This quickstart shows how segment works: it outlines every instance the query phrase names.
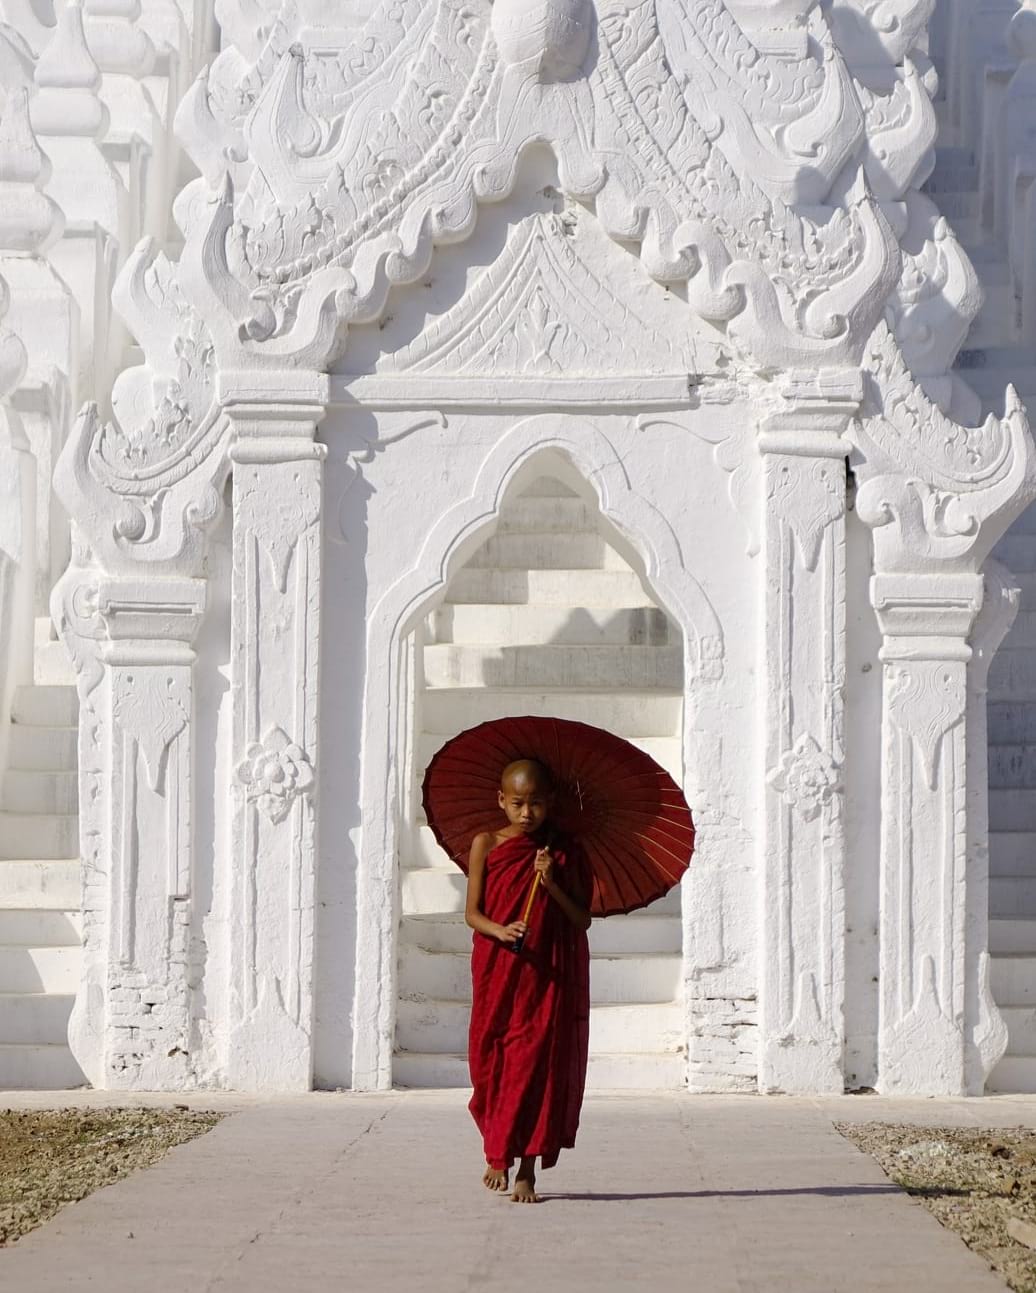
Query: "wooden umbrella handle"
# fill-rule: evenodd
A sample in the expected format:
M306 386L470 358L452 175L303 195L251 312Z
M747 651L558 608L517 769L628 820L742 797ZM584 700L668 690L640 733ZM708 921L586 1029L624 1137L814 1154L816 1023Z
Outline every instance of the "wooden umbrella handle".
M521 922L527 924L535 896L542 878L540 873L536 872L531 883L526 901L521 917ZM510 949L516 954L521 952L524 944L525 935L523 934L510 945Z
M536 872L530 885L528 896L521 917L521 921L527 924L535 896L541 881L542 877L540 872Z

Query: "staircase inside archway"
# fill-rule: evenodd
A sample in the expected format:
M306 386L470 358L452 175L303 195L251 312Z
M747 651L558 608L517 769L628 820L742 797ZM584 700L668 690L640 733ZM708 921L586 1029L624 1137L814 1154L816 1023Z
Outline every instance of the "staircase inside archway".
M617 733L648 752L680 781L682 708L682 650L680 634L653 600L639 575L602 536L597 504L555 479L543 476L503 503L496 532L450 580L445 602L428 617L417 643L423 679L416 705L418 784L432 755L451 735L486 720L507 715L550 715L587 722ZM421 816L418 793L409 846L401 860L401 922L394 1082L413 1087L467 1086L466 1048L471 991L469 966L471 934L462 917L466 879L437 846ZM591 932L591 1024L588 1084L591 1088L676 1088L685 1085L686 1062L681 991L681 922L678 890L643 912L595 922Z

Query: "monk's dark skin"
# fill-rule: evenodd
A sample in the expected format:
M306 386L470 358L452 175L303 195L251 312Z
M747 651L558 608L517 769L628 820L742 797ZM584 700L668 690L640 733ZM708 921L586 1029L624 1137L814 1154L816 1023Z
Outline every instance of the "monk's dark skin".
M507 819L507 825L498 831L479 834L472 842L469 858L465 918L469 927L510 947L527 932L527 925L519 919L504 926L487 918L482 910L485 863L489 852L500 843L523 834L532 834L547 821L552 801L552 793L548 776L541 765L531 760L519 760L507 765L502 774L498 802ZM552 874L553 859L548 848L541 848L536 854L534 866L541 878L541 886L574 926L582 930L590 929L591 920L588 903L575 901L555 881ZM535 1187L535 1156L521 1158L510 1199L515 1202L538 1203ZM494 1169L487 1164L482 1183L492 1191L507 1192L509 1184L507 1171Z

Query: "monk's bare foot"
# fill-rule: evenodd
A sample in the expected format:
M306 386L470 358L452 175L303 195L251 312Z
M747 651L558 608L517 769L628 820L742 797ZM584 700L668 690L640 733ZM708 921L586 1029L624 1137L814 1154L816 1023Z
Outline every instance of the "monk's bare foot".
M512 1202L521 1203L538 1203L539 1199L535 1189L534 1158L522 1160L515 1179L514 1188L510 1197Z
M494 1169L488 1163L482 1179L484 1185L490 1190L496 1192L505 1192L508 1188L508 1172L504 1170Z

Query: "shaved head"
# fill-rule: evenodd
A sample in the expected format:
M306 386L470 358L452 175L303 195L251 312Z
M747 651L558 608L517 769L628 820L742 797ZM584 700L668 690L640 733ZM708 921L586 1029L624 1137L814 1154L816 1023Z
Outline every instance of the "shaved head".
M548 769L540 761L529 759L520 759L511 762L504 769L501 775L501 789L516 787L523 784L536 786L545 791L552 789L552 778Z

